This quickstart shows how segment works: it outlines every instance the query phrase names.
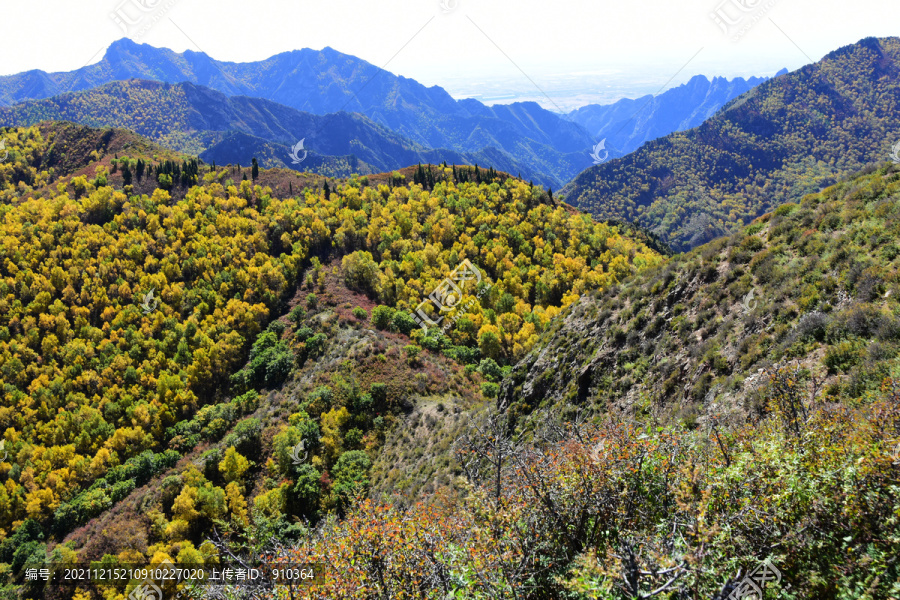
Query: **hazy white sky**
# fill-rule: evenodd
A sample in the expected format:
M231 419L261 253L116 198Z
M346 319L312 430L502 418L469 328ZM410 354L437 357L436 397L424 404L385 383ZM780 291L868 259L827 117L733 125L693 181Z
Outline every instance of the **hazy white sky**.
M894 0L681 0L595 1L573 0L355 0L256 0L252 2L195 0L0 0L4 25L0 75L35 69L50 71L69 70L100 60L107 45L125 35L110 15L142 22L129 33L158 19L138 41L177 50L198 49L220 60L243 61L259 60L286 50L329 46L432 86L470 78L508 80L541 86L556 77L580 73L629 72L663 84L680 70L674 84L696 73L727 76L771 73L781 67L794 69L838 47L868 36L900 35L900 13ZM710 15L730 24L731 40Z

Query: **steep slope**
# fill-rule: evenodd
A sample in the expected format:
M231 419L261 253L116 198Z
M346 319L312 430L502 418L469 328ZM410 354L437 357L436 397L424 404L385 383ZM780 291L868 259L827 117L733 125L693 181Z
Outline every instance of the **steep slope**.
M605 139L610 158L618 158L634 151L646 142L675 132L697 127L710 118L732 99L752 89L768 79L759 77L726 79L722 77L715 77L711 80L698 74L688 82L656 96L648 95L635 99L623 99L608 105L588 105L569 112L569 118L582 126L598 140ZM781 70L776 76L784 74L787 70Z
M395 75L364 61L328 48L318 51L306 49L279 54L263 61L248 63L221 62L189 50L182 54L133 42L126 38L112 44L100 62L69 73L46 73L34 71L0 78L0 104L51 97L62 93L89 89L112 81L136 78L174 83L189 82L219 91L230 96L243 95L267 99L302 111L320 115L343 111L360 112L376 122L427 148L446 148L459 152L478 152L492 146L522 163L519 170L527 179L547 179L547 185L558 187L591 163L587 152L592 145L591 138L582 127L532 103L525 103L511 108L499 107L489 108L473 100L458 103L439 86L426 87L411 79Z
M656 233L677 250L689 249L717 237L783 203L797 200L830 184L870 162L888 159L891 148L900 138L900 38L868 39L828 54L820 62L766 82L739 97L699 127L683 133L675 133L649 143L628 156L592 167L577 176L564 190L566 200L601 219L618 218L637 222Z
M766 591L758 596L837 600L854 597L895 598L900 580L897 489L900 484L900 268L900 166L879 167L796 204L785 204L730 239L717 241L576 303L504 382L498 411L487 415L468 410L466 426L458 426L454 408L420 404L395 436L389 461L404 451L422 460L419 473L392 480L400 489L427 480L442 459L440 438L429 438L431 421L460 431L451 453L472 492L460 501L441 493L418 505L361 500L339 520L324 522L292 549L274 551L284 562L324 562L328 567L303 593L307 598L366 597L587 598L731 598L757 586Z
M644 244L553 201L546 191L494 170L426 165L395 173L328 181L278 169L236 181L245 171L200 164L195 158L133 153L122 146L115 155L87 156L77 175L47 181L42 196L12 185L10 201L0 205L0 429L0 566L27 585L19 567L68 537L90 559L116 553L121 560L142 561L159 553L185 561L206 555L205 537L217 526L233 531L266 521L284 535L300 535L299 518L315 522L343 510L357 494L396 489L413 501L421 488L459 491L445 450L465 410L483 405L497 394L504 365L522 357L558 313L587 288L605 288L662 259ZM443 463L431 465L432 482L413 481L418 457L395 431L412 414L425 415L420 430L431 430ZM4 132L15 139L14 160L34 169L29 161L49 154L48 141L36 127ZM457 280L465 297L439 295L447 278L465 266L469 280ZM412 315L448 322L425 333ZM446 427L427 419L441 413L452 415ZM75 558L71 546L58 546L56 556ZM303 440L309 461L294 459ZM427 298L442 311L416 308ZM389 461L380 450L390 443Z
M656 270L646 272L613 289L581 298L504 383L500 401L515 414L526 414L539 407L577 406L601 411L619 407L638 414L670 415L690 426L730 414L741 415L759 410L759 390L769 381L763 372L784 365L802 369L798 382L817 380L815 393L837 399L862 397L878 390L884 378L897 370L900 346L900 166L887 165L803 198L801 204L786 204L732 235L675 257Z
M147 80L131 80L106 84L93 89L20 104L0 110L0 123L8 126L27 125L46 120L68 120L96 127L128 127L176 151L197 154L209 162L247 164L255 155L264 167L286 167L313 171L328 176L348 176L353 172L364 174L388 171L418 163L478 164L494 166L506 172L518 172L522 165L503 152L488 148L481 152L467 154L445 150L431 150L408 140L358 114L345 112L317 116L264 100L242 96L230 97L216 91L187 83L172 85ZM293 163L290 149L302 139L305 152L298 152L303 162ZM547 179L539 176L537 183L547 184Z

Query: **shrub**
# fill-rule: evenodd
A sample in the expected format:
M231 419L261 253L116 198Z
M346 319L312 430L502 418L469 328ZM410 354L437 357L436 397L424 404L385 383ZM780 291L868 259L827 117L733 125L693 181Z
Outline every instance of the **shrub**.
M388 306L383 305L379 305L372 309L371 317L371 321L374 327L381 330L389 329L394 313L394 309Z
M416 364L422 351L422 347L412 344L404 346L404 351L406 354L408 364Z
M496 382L502 379L503 373L501 367L491 358L481 359L477 371L490 381Z
M484 396L488 398L494 398L498 396L500 389L499 384L491 382L484 382L481 386L481 391Z
M297 467L296 481L287 496L287 508L292 514L308 518L313 520L317 513L319 501L322 474L310 464L304 463Z
M307 354L309 356L318 356L323 352L325 343L327 336L323 333L317 333L305 342Z
M349 288L371 294L378 293L380 271L377 263L375 262L371 253L364 251L357 251L345 256L342 260L342 266L345 282Z
M352 315L359 320L364 320L369 316L366 310L358 306L352 309Z
M370 484L368 476L371 465L371 461L365 452L358 450L352 450L342 454L334 466L332 473L334 480L332 491L337 507L344 507L358 493L365 493L368 489Z
M407 311L397 310L391 319L391 329L399 332L408 335L418 326L414 319Z
M306 312L301 305L297 305L290 311L289 316L289 320L296 326L305 318Z
M845 372L860 361L860 351L855 343L848 341L842 341L828 348L823 362L828 369L829 373Z

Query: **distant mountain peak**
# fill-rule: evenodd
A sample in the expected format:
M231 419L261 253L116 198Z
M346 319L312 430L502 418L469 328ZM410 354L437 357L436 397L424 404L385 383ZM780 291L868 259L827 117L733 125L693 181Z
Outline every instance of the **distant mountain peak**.
M769 80L730 101L725 108L695 127L678 134L669 134L644 145L624 159L618 158L587 169L560 193L571 204L590 211L598 220L632 218L681 252L717 237L783 203L797 201L870 164L888 160L890 145L900 138L900 108L882 99L896 96L900 87L900 37L863 40L830 53L819 61Z
M426 149L450 149L458 157L479 155L496 168L519 172L540 185L558 187L592 162L585 150L593 144L588 133L580 126L536 105L516 108L490 107L459 103L440 86L426 86L328 46L320 50L302 49L279 54L257 62L221 62L202 52L188 50L180 53L123 38L112 43L99 63L67 73L36 72L28 78L22 74L0 77L0 105L11 105L25 101L50 98L64 93L83 91L114 81L134 78L159 80L173 84L188 81L232 97L255 97L318 116L345 110L365 115L368 119Z
M587 105L569 113L569 117L586 128L597 140L605 139L612 158L621 157L634 151L645 143L677 131L682 131L699 125L717 112L731 100L766 80L761 77L742 78L736 77L732 79L722 76L709 77L701 74L691 77L686 83L669 89L658 95L649 95L635 99L623 99L608 105Z

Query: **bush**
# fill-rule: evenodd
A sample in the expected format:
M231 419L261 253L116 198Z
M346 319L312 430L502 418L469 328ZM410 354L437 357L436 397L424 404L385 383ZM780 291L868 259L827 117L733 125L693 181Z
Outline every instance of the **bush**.
M343 506L358 493L363 493L367 491L370 485L368 474L371 467L371 461L365 452L358 450L354 450L343 453L335 464L332 473L334 480L332 491L338 506Z
M391 320L391 329L399 332L408 335L418 326L414 319L407 311L397 310L394 314Z
M282 383L290 373L292 361L292 354L286 343L280 341L275 331L267 330L258 335L251 349L249 364L243 369L232 375L231 380L237 387L248 388L263 386L273 387Z
M496 383L490 382L484 382L481 386L482 395L488 398L494 398L498 396L500 389L500 385Z
M305 318L306 312L301 305L297 305L290 311L289 316L289 320L296 326Z
M314 310L317 306L317 296L313 293L309 293L306 298L306 305L310 310Z
M477 371L490 381L496 382L503 378L503 372L500 366L491 358L481 359Z
M274 387L285 381L290 374L293 360L290 350L283 344L279 344L279 348L272 352L266 367L265 382L268 387Z
M230 434L225 437L224 444L235 448L240 454L254 458L258 458L260 447L260 439L262 428L261 422L255 418L247 418L237 423Z
M358 306L352 309L352 315L359 320L364 320L369 316L366 310Z
M824 314L817 311L809 313L805 314L800 318L796 327L796 334L801 339L814 339L820 342L824 340L829 318Z
M374 327L381 330L387 329L390 327L394 313L394 309L388 306L383 305L379 305L372 309L371 317L371 321Z
M828 369L829 373L834 374L840 372L845 372L860 361L861 357L857 345L849 341L842 341L837 344L828 348L823 362Z
M349 288L357 290L369 294L375 294L378 292L380 271L377 263L375 262L371 253L364 251L357 251L345 256L342 260L342 266L345 282Z
M404 346L404 351L406 354L408 364L416 364L422 351L422 347L412 344Z
M461 364L473 366L478 362L481 357L480 349L476 347L458 346L453 346L443 350L444 355L445 355Z
M292 514L308 518L312 521L317 514L320 492L321 473L309 464L305 463L298 466L296 480L287 497L287 508Z
M306 341L306 350L308 356L319 356L324 350L325 341L327 340L327 336L323 333L317 333Z
M373 383L370 388L370 394L373 400L375 407L384 407L387 401L387 386L383 383Z

